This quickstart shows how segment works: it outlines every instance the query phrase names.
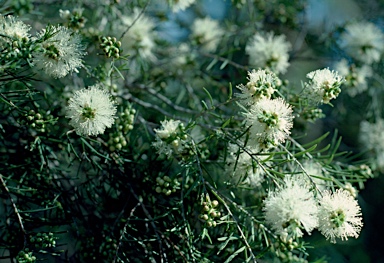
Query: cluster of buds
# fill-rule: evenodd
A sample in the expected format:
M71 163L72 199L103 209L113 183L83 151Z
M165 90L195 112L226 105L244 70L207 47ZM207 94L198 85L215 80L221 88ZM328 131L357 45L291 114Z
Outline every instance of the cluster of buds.
M110 36L106 37L101 37L100 40L100 46L103 51L108 58L112 57L117 59L118 58L120 57L120 52L121 42L119 41L114 37L108 37Z
M206 202L205 200L202 204L203 208L201 213L200 215L200 219L204 220L207 226L210 227L216 227L217 223L215 220L221 216L221 214L217 209L219 202L216 200L210 201L210 199L208 195L206 195Z
M280 237L280 241L282 242L278 242L276 245L278 246L281 251L287 251L285 250L291 251L299 247L299 243L293 239L294 238L288 236L288 234L284 235L281 235Z
M46 130L46 123L51 121L54 118L50 115L49 114L45 120L43 116L41 113L37 112L34 110L28 110L27 113L24 114L24 120L22 120L22 123L25 124L39 132L45 132Z
M96 262L97 260L97 253L96 248L99 246L96 246L95 239L94 237L90 237L85 239L83 243L82 241L81 247L83 260L86 262Z
M21 58L28 59L28 60L33 58L32 57L33 48L30 41L28 37L22 37L24 38L15 39L11 42L6 41L4 44L5 46L5 52L2 53L7 55L5 55L6 60L19 59L23 59Z
M33 256L32 252L30 252L28 248L24 249L25 250L20 251L16 257L17 262L20 263L27 263L36 262L36 258L37 257Z
M100 254L106 259L108 259L109 262L113 261L113 258L115 254L116 252L117 244L116 240L113 239L109 237L106 237L105 241L102 244L99 249ZM110 258L111 256L112 258Z
M371 169L368 165L364 164L360 165L357 169L357 173L365 177L366 178L372 178L373 176L372 170Z
M83 9L81 8L76 8L72 10L72 12L68 10L59 10L60 14L60 17L67 20L68 27L74 30L78 30L84 27L87 20L83 15Z
M176 192L180 187L182 179L182 177L178 178L171 179L169 176L165 176L161 177L159 175L156 179L157 185L155 189L156 192L158 193L162 193L168 196L171 194Z
M310 121L314 121L318 119L326 117L325 116L321 109L317 108L311 108L313 109L309 109L302 112L302 117L306 120Z
M38 248L48 248L55 247L56 245L56 241L57 237L55 237L53 233L49 232L50 233L38 233L34 236L31 236L29 240L32 245L33 243L35 247Z
M129 105L124 111L119 114L118 118L115 123L116 123L116 132L112 133L110 133L110 137L108 141L108 144L110 151L114 152L112 151L120 150L127 145L127 136L128 132L132 130L133 128L134 121L136 112L136 110L134 109Z
M323 87L322 87L324 91L323 95L323 99L324 103L329 103L330 101L330 100L334 99L340 94L341 90L340 86L341 84L341 82L336 82L332 84L328 83L324 83Z

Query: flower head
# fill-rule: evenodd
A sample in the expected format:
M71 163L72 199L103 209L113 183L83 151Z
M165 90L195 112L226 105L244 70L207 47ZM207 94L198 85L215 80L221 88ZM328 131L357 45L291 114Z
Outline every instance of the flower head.
M333 193L330 191L325 191L322 199L321 197L318 215L319 219L319 230L327 239L331 239L331 243L335 243L335 238L339 238L347 240L349 236L357 238L363 225L361 215L361 210L357 202L347 190L338 189Z
M358 68L355 64L349 65L347 60L343 59L335 65L335 68L346 80L344 84L347 88L346 90L348 94L352 97L363 92L368 89L367 81L366 79L372 76L372 70L370 66L364 65Z
M291 49L291 44L287 42L284 35L274 36L273 32L265 34L256 33L249 41L246 46L246 52L250 57L249 64L255 67L266 68L270 69L277 74L286 72L289 65L288 59L290 58L288 53Z
M196 18L192 25L192 31L191 35L193 40L199 45L201 45L201 48L207 52L215 51L224 33L223 29L220 27L219 22L208 17L203 18Z
M318 225L317 214L317 205L313 193L309 191L309 189L302 185L300 181L296 181L291 177L286 177L284 181L285 185L275 191L270 191L264 202L265 221L271 226L275 233L281 236L296 237L300 237L303 235L302 228L309 234Z
M366 64L371 64L374 62L378 62L380 59L384 50L384 35L382 31L372 23L368 22L359 22L355 23L349 24L345 27L345 32L342 33L340 37L340 46L345 49L348 54L355 59Z
M184 124L178 120L174 120L165 120L161 122L161 129L154 129L156 136L156 141L152 144L157 150L159 154L165 154L169 158L174 154L178 155L183 153L185 146L188 137L185 131Z
M307 78L311 79L306 83L305 82L306 91L305 91L308 96L309 100L318 103L329 103L331 99L335 99L341 91L340 86L345 81L343 77L339 76L337 72L332 70L332 71L325 67L324 69L313 71L307 74Z
M124 37L121 40L123 50L124 49L131 55L137 55L144 59L149 60L155 60L156 58L153 52L155 45L155 23L139 9L135 8L132 15L122 17L122 24L119 29L124 32L129 26L129 31L125 33Z
M187 8L192 5L195 1L196 0L169 0L171 8L172 8L172 12L176 12L185 10Z
M51 26L37 34L37 39L42 39L41 48L40 52L35 52L33 61L38 69L44 69L45 73L54 78L61 78L72 72L78 72L78 68L83 66L82 57L85 55L84 48L81 44L81 40L79 35L69 30L68 28L60 26L57 27Z
M384 132L383 134L384 126L384 119L378 118L375 123L371 123L367 121L363 121L360 123L360 127L359 140L361 144L363 149L368 150L373 160L373 164L375 168L381 171L384 171Z
M272 94L277 90L277 86L281 84L281 80L272 71L260 69L258 70L253 69L251 72L248 72L248 83L245 85L241 84L236 87L241 90L242 93L237 95L242 98L245 105L251 105L258 102L262 98L270 99Z
M250 126L250 141L253 140L262 148L269 148L270 146L274 146L285 141L286 137L290 134L290 131L293 126L293 122L292 107L281 98L273 99L265 99L260 100L259 102L251 106L248 112L244 113L246 120L246 124Z
M15 17L14 17L10 15L6 16L1 16L0 14L0 31L2 35L5 35L9 37L0 36L0 48L5 43L10 43L16 40L29 39L30 35L29 33L30 29L30 26L25 24L21 21L16 20Z
M94 135L103 134L106 127L111 127L115 119L116 107L111 98L110 94L99 85L97 83L96 85L76 91L71 99L70 99L66 114L66 118L71 118L69 124L73 126L79 135Z

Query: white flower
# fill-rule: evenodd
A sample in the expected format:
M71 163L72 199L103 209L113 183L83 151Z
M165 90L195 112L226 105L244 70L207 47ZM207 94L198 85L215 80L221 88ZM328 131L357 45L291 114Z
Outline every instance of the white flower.
M139 9L135 8L132 15L120 17L123 23L120 27L120 31L124 32L128 29L124 36L121 40L122 45L122 49L132 56L136 56L137 55L144 59L149 60L155 60L156 58L153 52L155 45L155 41L156 34L154 29L156 24Z
M229 166L227 170L230 174L231 179L235 184L239 184L244 183L254 187L259 186L264 180L265 170L259 165L268 165L262 162L270 156L266 155L256 155L257 150L250 147L245 148L247 151L242 150L236 145L230 144L228 148L229 154L226 161L227 165ZM249 155L253 153L253 156ZM258 160L259 162L255 161Z
M384 35L382 31L372 23L368 22L358 22L356 23L350 24L345 27L345 32L342 33L340 37L340 46L345 49L348 54L355 59L366 64L371 64L379 61L382 55L384 48Z
M374 168L384 172L384 119L378 118L375 123L371 123L367 121L362 121L360 124L359 140L361 145L363 149L368 150L371 157L372 157Z
M250 39L245 48L246 52L250 57L249 63L251 66L263 68L268 68L278 74L286 72L289 65L288 59L290 58L288 53L291 49L291 44L287 42L284 35L274 36L274 32L269 32L271 33L263 34L257 33Z
M320 203L318 215L319 219L319 230L327 239L331 239L331 243L335 243L335 238L340 238L343 240L347 240L349 236L357 238L363 225L361 215L361 210L357 202L347 190L338 189L333 193L330 191L325 191L323 196L319 202Z
M277 86L281 84L281 80L271 71L261 69L257 70L254 69L250 72L248 72L248 83L245 85L241 84L236 87L241 90L241 94L236 95L241 98L243 103L248 106L258 102L262 98L270 99L272 94L277 90Z
M300 237L304 234L301 229L305 229L308 234L318 225L317 214L317 205L313 193L309 191L309 189L303 186L300 181L296 181L293 177L286 177L284 181L286 184L277 190L269 192L267 197L264 201L265 222L272 227L276 234L285 237Z
M362 67L357 67L355 64L349 65L346 59L343 59L335 65L335 70L337 70L341 76L343 76L346 80L344 84L347 88L346 90L348 94L352 97L363 92L368 89L367 81L366 79L372 76L372 71L371 67L367 65L363 65Z
M102 89L101 85L98 84L76 91L71 99L70 99L66 114L66 118L71 118L69 124L73 126L79 135L94 135L103 134L106 127L111 127L115 120L116 107L109 94L106 90Z
M371 123L367 121L362 121L360 124L360 130L359 139L364 148L368 150L372 150L376 152L384 151L384 120L380 118L378 119L377 119L375 123Z
M51 26L37 34L37 39L45 39L41 44L41 50L34 53L34 57L33 62L38 69L44 69L45 73L54 78L61 78L72 72L78 72L78 68L83 66L82 57L85 55L84 48L81 44L81 40L79 35L65 27L59 26L57 27Z
M191 36L193 40L195 40L197 44L201 45L201 48L207 52L215 51L224 33L223 29L220 27L219 22L208 17L203 18L196 18L193 23L191 28L192 30Z
M331 99L335 99L341 91L340 86L345 81L343 77L339 76L337 72L332 70L332 71L325 67L324 69L313 71L307 74L307 78L311 79L305 84L305 92L307 95L309 100L315 103L329 103Z
M179 127L182 123L178 120L165 120L161 122L160 122L162 126L162 129L154 129L154 132L155 130L157 136L161 139L168 139L168 138L177 134Z
M188 137L185 132L184 124L178 120L174 120L165 120L161 122L161 129L154 129L156 136L156 141L151 144L157 149L159 155L164 154L169 158L174 154L178 155L184 152L186 142Z
M257 103L251 106L248 112L244 113L246 119L246 123L250 128L250 144L253 140L262 148L274 146L285 141L286 137L290 134L290 131L293 126L293 122L292 107L281 98L275 99L262 99Z
M184 10L190 6L196 1L194 0L169 0L171 8L172 8L172 12L176 12Z
M30 26L25 24L21 21L16 20L15 17L14 17L10 15L6 16L1 16L0 14L0 31L2 35L5 35L9 37L0 36L0 47L4 45L4 43L12 43L14 40L29 39L30 35L29 33L30 29Z
M298 179L302 181L304 185L310 189L315 189L322 192L322 191L326 190L330 187L329 181L319 178L320 177L326 177L326 173L322 170L322 166L318 163L312 160L306 160L301 163L302 167L296 166L295 165L293 171L295 174L291 176L293 176ZM302 168L304 168L304 172L303 170Z

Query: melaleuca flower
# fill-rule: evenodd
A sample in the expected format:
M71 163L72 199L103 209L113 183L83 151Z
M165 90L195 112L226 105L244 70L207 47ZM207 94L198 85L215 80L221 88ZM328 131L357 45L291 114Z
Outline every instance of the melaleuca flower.
M320 203L318 215L319 221L318 229L327 239L331 239L331 243L335 243L335 238L341 238L342 240L346 240L350 237L358 237L362 227L361 210L357 202L349 192L345 190L339 189L333 193L330 191L325 191L323 196L318 203Z
M290 131L293 126L293 122L292 107L281 98L275 99L262 99L257 103L251 106L248 112L244 113L246 119L246 123L250 128L250 136L249 143L256 142L256 147L267 148L274 146L285 141L286 137L290 134Z
M269 32L271 33L263 34L257 33L250 39L245 48L246 52L249 56L249 63L251 66L263 68L268 68L277 74L286 72L289 65L288 59L290 58L288 53L291 49L291 44L287 42L284 35L274 36L274 32Z
M351 65L348 64L347 60L343 59L335 65L335 69L339 72L340 75L344 77L346 81L345 81L344 85L348 94L352 97L363 92L368 89L367 78L372 77L372 70L370 66L366 65L359 67L353 64Z
M30 26L25 24L21 21L16 20L15 17L14 17L10 15L6 16L1 16L0 14L0 34L5 36L0 36L0 47L4 46L5 43L11 43L16 40L29 39L30 35L29 33L30 29Z
M192 5L195 1L196 0L168 0L169 3L172 9L172 12L176 12L185 10L187 8Z
M359 140L362 148L368 151L368 153L372 159L374 168L380 171L384 171L384 132L383 134L384 126L384 119L378 118L375 123L371 123L367 121L362 121L360 124Z
M69 124L73 126L79 135L94 135L103 134L106 127L110 128L115 120L116 107L109 93L98 84L76 91L73 96L69 101L69 104L66 111L66 118L71 118Z
M327 172L322 170L322 165L318 163L313 160L305 160L301 162L301 166L294 164L292 168L292 173L294 173L293 177L294 177L303 182L303 183L307 188L322 192L323 191L328 189L330 185L329 181L323 179L318 177L323 177L323 178L327 177Z
M242 93L236 96L240 97L245 105L250 105L256 103L261 99L265 98L270 99L272 94L277 90L277 86L281 85L281 80L272 71L260 69L258 70L253 69L251 72L248 72L248 81L246 85L241 84L236 87L241 90Z
M230 172L231 181L235 184L239 184L243 183L249 185L253 187L259 186L264 180L265 170L259 165L264 162L262 161L270 156L266 155L257 155L257 150L250 147L246 147L246 151L241 149L236 145L230 144L228 148L229 155L227 156L226 163L229 166L226 170ZM266 163L261 165L267 165ZM255 161L258 160L259 162Z
M182 154L185 149L186 144L188 137L185 131L184 124L178 120L174 120L165 120L161 122L161 129L154 129L156 136L156 141L151 144L158 150L158 154L165 154L169 159L173 154L177 155Z
M207 52L215 51L224 33L223 29L220 27L219 22L208 17L203 18L196 18L193 23L191 28L192 30L191 36L194 42Z
M287 236L294 238L303 236L302 228L309 234L318 225L317 214L318 209L316 201L312 192L301 183L303 182L295 180L293 177L286 177L284 181L285 184L276 190L269 192L267 197L264 201L264 209L266 223L271 226L273 231L278 235L285 237Z
M156 34L154 29L155 27L155 23L139 9L135 8L132 14L128 16L121 16L122 24L120 27L120 31L124 32L128 29L121 40L122 45L122 49L127 52L132 56L139 56L144 59L149 60L155 60L156 58L153 52L155 45L155 40Z
M382 53L384 50L384 34L377 26L372 23L368 22L357 22L345 26L345 32L342 33L340 37L340 46L352 57L357 60L366 64L372 64L373 62L377 62L381 59Z
M337 72L332 70L332 71L325 67L324 69L313 71L307 74L307 78L311 79L305 84L305 92L307 95L309 100L315 103L329 103L331 99L335 99L341 91L340 86L345 81L343 77L339 76Z
M39 40L43 40L41 43L41 49L37 52L35 52L33 62L38 69L42 69L50 76L56 78L61 78L72 72L78 72L78 68L82 67L83 65L82 57L85 55L84 48L81 44L81 40L79 35L69 30L68 28L60 26L50 26L38 33L36 39Z

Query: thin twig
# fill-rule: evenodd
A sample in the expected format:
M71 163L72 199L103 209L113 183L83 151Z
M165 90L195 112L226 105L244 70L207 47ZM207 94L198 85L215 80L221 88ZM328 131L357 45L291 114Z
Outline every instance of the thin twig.
M23 233L24 241L24 246L26 245L27 241L26 235L27 235L26 231L24 227L22 218L17 207L15 202L14 201L10 192L5 182L2 174L0 174L0 179L4 188L8 195L12 204L14 211L17 216L20 227Z
M222 202L226 209L228 213L232 218L236 224L236 226L251 256L254 263L257 263L256 258L256 257L253 252L251 247L248 242L240 226L235 217L232 213L229 207L226 203L227 202ZM213 186L209 184L209 182L204 183L208 186L216 197L220 198L216 191L216 190Z
M140 203L139 201L131 211L129 216L125 223L119 238L119 242L117 246L115 251L115 255L113 261L111 262L115 263L117 259L118 255L118 253L119 249L122 244L122 240L124 236L125 232L126 234L126 229L129 223L129 221L128 219L133 216L133 214L138 206L140 205ZM122 213L124 210L123 208L123 210Z
M122 34L119 39L120 41L130 29L138 20L144 13L150 2L151 1L147 1L145 5L138 16L135 18L131 25L130 24L127 28Z
M130 191L135 198L139 203L143 211L149 220L149 224L151 225L154 230L157 240L158 240L160 252L161 262L164 262L164 256L166 259L166 255L163 251L162 242L160 236L159 236L157 228L154 222L154 220L139 197L137 195L131 186L129 184Z

